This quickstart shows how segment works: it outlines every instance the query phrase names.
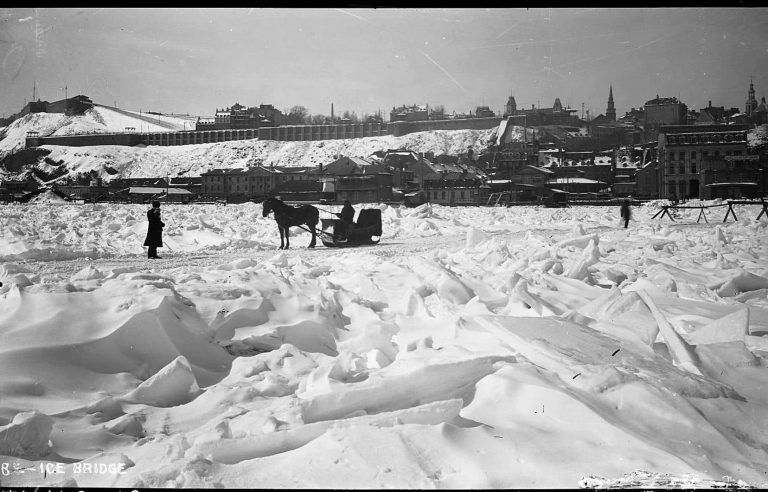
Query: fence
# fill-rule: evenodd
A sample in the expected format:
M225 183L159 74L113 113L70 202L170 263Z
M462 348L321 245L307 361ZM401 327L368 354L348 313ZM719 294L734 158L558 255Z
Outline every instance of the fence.
M666 215L671 221L676 221L669 210L686 209L699 209L700 211L696 222L699 223L702 218L708 223L708 220L705 211L707 209L727 206L728 208L722 222L725 223L731 214L736 222L738 220L733 205L761 205L761 210L755 220L759 220L764 215L768 216L768 203L762 198L760 201L730 200L726 203L711 205L688 206L678 205L662 205L660 210L651 218L659 217L660 221Z

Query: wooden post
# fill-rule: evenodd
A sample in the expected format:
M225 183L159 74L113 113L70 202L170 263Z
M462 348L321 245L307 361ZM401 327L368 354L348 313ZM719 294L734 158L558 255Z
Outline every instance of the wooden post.
M761 216L765 214L768 219L768 202L767 202L763 199L761 199L762 207L762 209L756 219L756 220L760 220Z
M697 223L699 223L699 222L702 217L704 218L706 223L708 223L708 221L705 213L704 212L704 207L702 206L700 210L700 213L698 218L697 219Z
M670 220L674 221L674 219L669 212L669 210L670 206L664 205L663 204L662 209L662 210L656 213L652 218L652 219L661 214L659 218L660 221L666 214L670 219Z
M729 200L728 205L728 210L723 220L723 222L726 222L730 213L731 213L736 221L738 220L733 209L733 205Z

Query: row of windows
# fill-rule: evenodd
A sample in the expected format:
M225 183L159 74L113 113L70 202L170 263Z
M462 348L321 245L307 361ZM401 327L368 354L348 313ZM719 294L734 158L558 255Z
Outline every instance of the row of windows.
M434 200L446 200L448 192L445 190L426 190L426 198ZM473 190L458 190L458 198L461 200L467 199L477 195L477 191ZM456 199L456 191L450 191L450 195L451 199Z
M673 163L669 165L669 174L686 174L685 166L685 162L679 162L677 166ZM697 166L695 162L691 162L689 168L688 173L697 173Z
M670 144L685 144L708 143L732 142L739 141L746 141L746 133L718 133L714 134L705 134L683 135L669 135L666 141Z
M269 182L276 181L281 182L297 180L306 180L315 179L315 176L289 175L284 175L282 176L230 176L227 178L231 181L233 180L238 183L243 182L247 183L250 179L250 183L261 182ZM203 176L203 185L212 182L221 182L224 176L219 175L217 176Z
M669 160L675 160L675 156L677 153L677 159L684 160L687 152L685 151L673 152L675 151L670 151L668 155L669 155ZM725 152L725 155L736 155L734 156L742 155L742 151L738 150L730 151L730 150ZM697 151L689 151L690 159L693 160L697 159L698 156ZM702 150L702 157L709 157L710 155L708 150ZM720 150L714 150L713 156L716 157L720 156L721 154Z

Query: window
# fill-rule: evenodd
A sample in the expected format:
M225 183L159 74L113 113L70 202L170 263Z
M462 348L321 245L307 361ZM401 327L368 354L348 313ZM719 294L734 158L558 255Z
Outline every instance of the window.
M674 160L674 152L669 152L669 159L670 161Z
M685 153L684 151L680 151L679 154L679 158L680 160L684 160L685 158Z
M685 174L685 167L684 162L681 161L678 166L678 174Z
M441 198L444 199L446 198L446 192L444 191L442 191Z
M691 162L690 167L690 172L693 173L697 173L697 167L695 162Z
M691 156L690 154L691 160L695 160L697 157L697 152L695 151L691 151Z

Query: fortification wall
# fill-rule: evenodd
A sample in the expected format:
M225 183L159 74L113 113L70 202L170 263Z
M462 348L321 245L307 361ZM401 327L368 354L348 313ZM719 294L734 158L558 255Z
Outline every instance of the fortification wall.
M140 134L129 134L98 134L76 135L59 136L37 137L28 137L26 140L26 148L36 147L46 145L75 146L73 147L108 145L134 146L143 142Z
M443 130L477 129L480 130L489 129L498 126L504 118L497 117L491 118L476 118L443 120L418 121L410 122L395 122L389 123L391 130L391 134L397 137L411 133L424 131Z

